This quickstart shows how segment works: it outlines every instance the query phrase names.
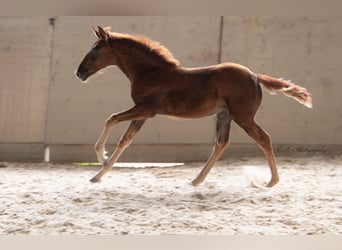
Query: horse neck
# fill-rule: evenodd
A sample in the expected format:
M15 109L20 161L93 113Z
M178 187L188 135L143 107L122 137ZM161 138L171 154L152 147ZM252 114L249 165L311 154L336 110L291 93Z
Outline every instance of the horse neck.
M131 67L127 67L127 64L123 62L123 60L119 58L118 60L117 58L117 65L120 70L125 74L128 79L132 82L135 77L134 73L133 72L130 68Z
M117 59L117 65L120 70L125 74L130 81L131 83L135 81L137 79L144 73L149 71L153 68L152 67L144 64L140 64L129 59L121 57L118 61Z
M165 65L156 63L146 58L146 60L142 60L141 58L137 57L132 58L132 57L126 55L122 55L120 56L119 57L118 63L117 65L124 74L128 77L131 82L133 82L142 77L142 75L152 71L153 70L160 68L165 68L166 66Z
M114 50L116 54L118 59L118 63L117 65L125 75L129 78L131 82L138 78L143 74L157 68L168 67L173 66L159 57L151 54L144 50L140 48L124 46L126 45L122 44L120 45Z

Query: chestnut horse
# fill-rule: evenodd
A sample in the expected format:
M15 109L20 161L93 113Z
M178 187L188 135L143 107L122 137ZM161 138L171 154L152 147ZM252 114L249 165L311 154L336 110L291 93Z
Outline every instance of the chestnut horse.
M279 91L308 107L312 107L311 94L304 88L287 81L260 74L256 74L244 66L233 63L223 63L211 66L195 68L185 68L173 57L169 50L160 44L145 37L111 32L109 27L104 28L98 27L94 32L98 38L75 72L80 81L86 81L91 75L108 66L115 65L127 76L131 84L131 96L135 105L131 108L123 112L112 114L107 120L103 130L95 146L98 161L103 164L101 170L92 178L90 182L98 182L103 175L110 171L122 153L130 144L134 136L143 125L147 118L151 118L158 114L183 118L198 118L207 116L216 115L216 136L213 151L201 172L191 183L195 186L203 182L212 167L222 154L229 144L229 133L232 120L245 130L247 134L255 140L267 158L271 173L271 178L266 187L271 187L278 183L279 179L270 137L256 122L254 118L262 99L261 85L271 92ZM116 124L125 121L132 121L120 139L112 155L107 159L105 151L105 144L112 129Z

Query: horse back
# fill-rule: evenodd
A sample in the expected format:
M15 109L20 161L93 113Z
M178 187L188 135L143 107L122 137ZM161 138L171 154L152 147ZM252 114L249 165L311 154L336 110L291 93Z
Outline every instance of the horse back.
M193 68L175 67L156 70L145 75L143 79L136 86L132 85L132 97L135 102L141 103L145 103L156 109L157 113L180 117L185 117L194 118L207 116L217 113L220 109L225 108L236 110L228 106L249 102L252 99L257 99L260 94L260 87L256 80L254 73L242 65L230 63L224 63L205 67Z

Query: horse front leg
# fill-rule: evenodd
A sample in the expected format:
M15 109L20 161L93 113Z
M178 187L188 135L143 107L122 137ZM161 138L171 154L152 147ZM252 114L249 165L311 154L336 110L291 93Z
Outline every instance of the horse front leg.
M107 159L107 152L105 149L105 145L110 133L111 130L112 129L106 126L105 127L100 136L95 144L94 149L99 163L103 164Z
M95 145L95 149L98 159L103 165L102 169L100 170L98 174L91 179L91 182L98 182L103 175L109 171L110 171L115 162L116 162L124 150L128 147L134 136L142 126L147 118L151 117L155 115L151 110L141 107L136 106L131 109L118 114L113 114L106 122L104 129ZM131 124L122 136L116 148L110 158L106 159L104 154L105 150L105 144L112 129L118 122L132 120Z
M126 111L124 111L120 113L114 114L109 117L106 122L104 128L95 144L94 149L96 153L97 157L99 163L103 164L107 159L105 148L105 145L108 138L113 127L118 123L122 121L146 119L146 118L150 117L150 111L142 107L138 106L134 106L134 107Z
M115 163L123 152L130 144L132 140L135 135L140 129L144 123L146 121L144 120L133 120L128 128L121 137L113 153L109 159L103 163L102 169L89 181L94 182L98 182L104 174L105 174L110 171Z

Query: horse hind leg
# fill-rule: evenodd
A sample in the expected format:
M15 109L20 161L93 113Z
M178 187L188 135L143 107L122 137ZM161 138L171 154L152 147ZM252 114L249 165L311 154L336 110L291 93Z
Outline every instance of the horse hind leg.
M216 131L215 143L214 146L213 151L211 155L202 170L196 178L192 181L192 185L196 186L203 182L206 177L213 166L217 161L228 146L229 144L229 135L231 120L228 110L226 110L217 114Z
M271 187L275 185L279 182L279 175L278 175L276 163L274 154L271 142L271 139L268 133L261 128L255 121L254 119L250 121L243 121L245 122L235 120L238 124L241 127L246 131L248 135L256 141L258 145L263 151L268 161L271 173L271 179L267 185L267 187Z

